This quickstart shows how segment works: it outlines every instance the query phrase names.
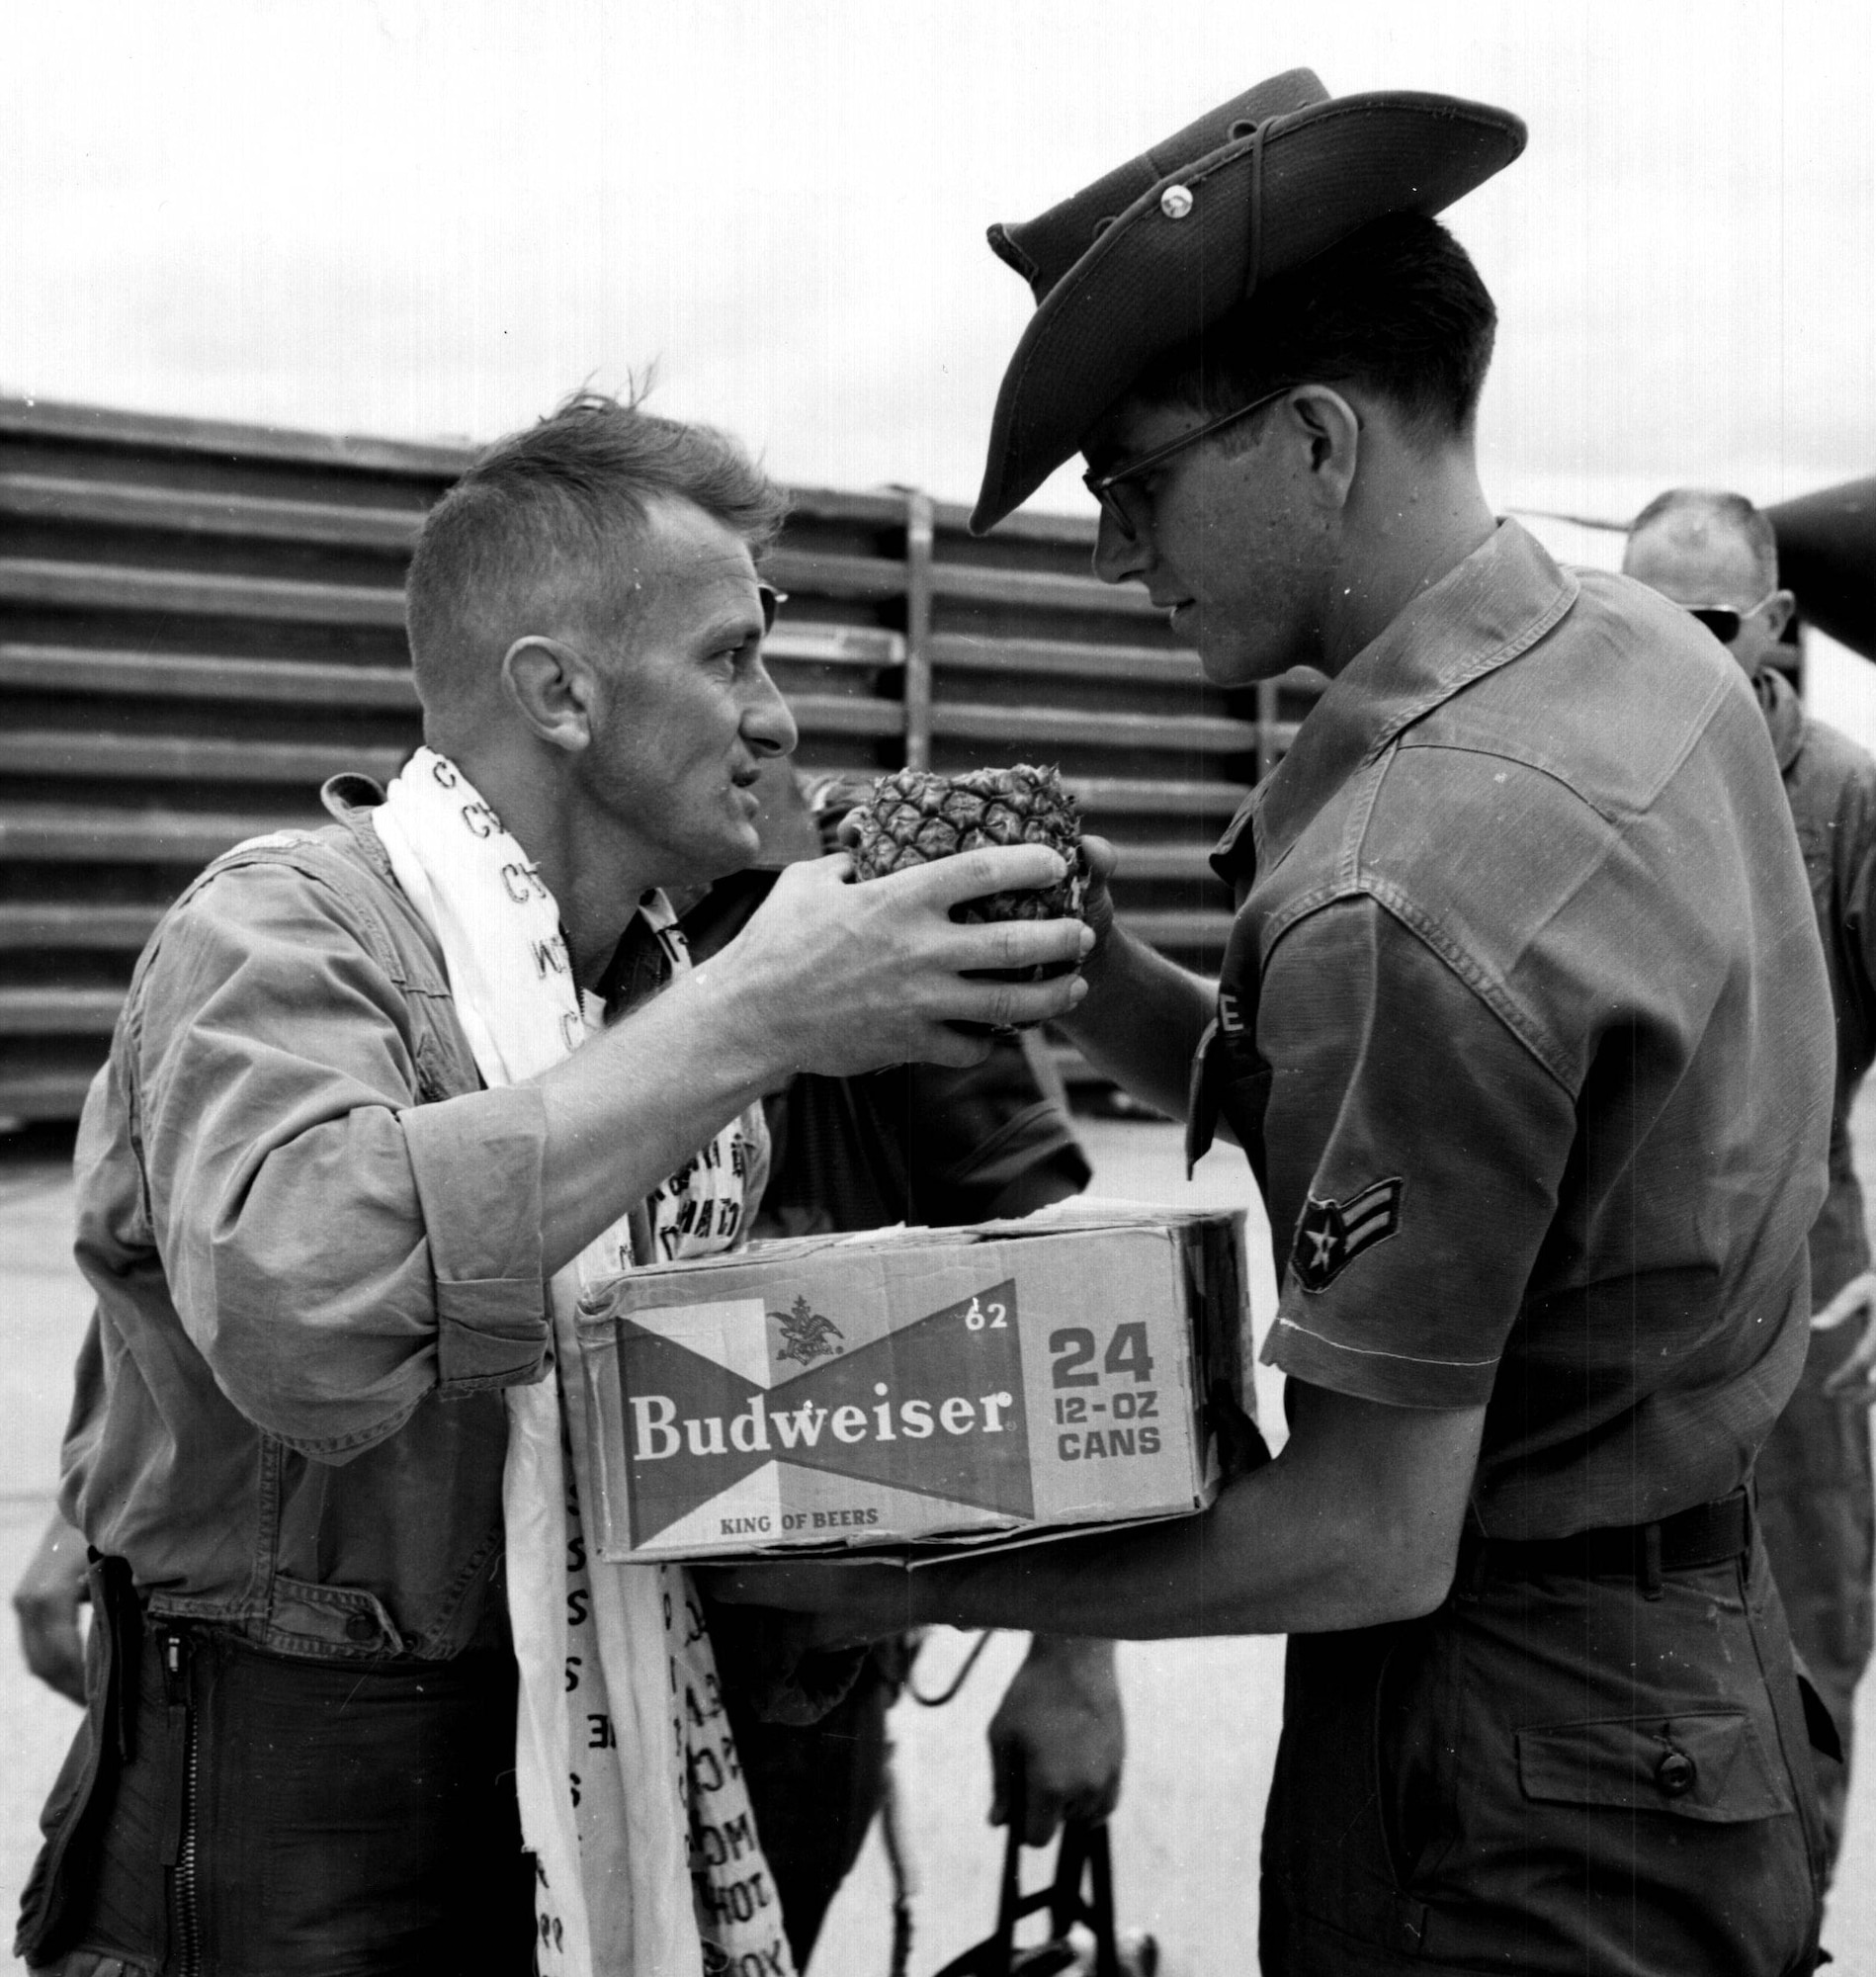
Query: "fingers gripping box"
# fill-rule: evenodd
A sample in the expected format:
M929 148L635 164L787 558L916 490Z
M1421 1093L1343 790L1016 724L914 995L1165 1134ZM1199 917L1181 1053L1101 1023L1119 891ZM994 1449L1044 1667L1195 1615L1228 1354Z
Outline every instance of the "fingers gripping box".
M1244 1404L1242 1216L1180 1214L1123 1204L1077 1203L1017 1222L765 1244L724 1256L634 1270L591 1289L581 1304L580 1333L593 1455L589 1514L599 1556L614 1561L719 1557L794 1548L958 1540L1188 1513L1210 1502L1218 1477L1205 1401L1220 1390Z

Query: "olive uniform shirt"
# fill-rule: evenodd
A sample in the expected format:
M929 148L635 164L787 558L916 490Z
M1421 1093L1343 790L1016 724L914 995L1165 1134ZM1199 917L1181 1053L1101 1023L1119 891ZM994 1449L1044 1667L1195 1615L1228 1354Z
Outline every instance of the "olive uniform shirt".
M1841 1839L1846 1805L1855 1694L1876 1639L1871 1574L1876 1545L1869 1410L1859 1403L1826 1398L1824 1384L1860 1344L1864 1328L1851 1324L1813 1333L1800 1384L1760 1450L1756 1472L1760 1525L1795 1644L1834 1719L1844 1751L1844 1764L1822 1767L1819 1780L1833 1854ZM1835 1078L1831 1122L1829 1194L1809 1236L1813 1308L1820 1308L1870 1264L1864 1199L1853 1164L1849 1118L1858 1087L1876 1053L1876 760L1845 736L1808 717L1788 680L1767 666L1753 680L1787 793L1810 887L1835 1012Z
M1647 1521L1737 1488L1800 1373L1810 1305L1805 1239L1823 1200L1833 1071L1831 1005L1803 868L1765 726L1742 670L1687 615L1627 578L1561 569L1523 529L1507 524L1408 608L1331 683L1278 769L1255 790L1214 855L1240 901L1194 1094L1198 1141L1222 1111L1250 1155L1268 1203L1283 1292L1265 1357L1291 1375L1337 1392L1407 1407L1488 1409L1473 1512L1486 1533L1519 1539Z
M1836 1060L1829 1160L1830 1190L1810 1238L1813 1303L1820 1308L1871 1261L1863 1197L1853 1165L1848 1114L1861 1081L1876 1057L1876 758L1833 729L1807 717L1795 689L1780 672L1765 666L1753 680L1786 790L1813 899L1834 1009Z

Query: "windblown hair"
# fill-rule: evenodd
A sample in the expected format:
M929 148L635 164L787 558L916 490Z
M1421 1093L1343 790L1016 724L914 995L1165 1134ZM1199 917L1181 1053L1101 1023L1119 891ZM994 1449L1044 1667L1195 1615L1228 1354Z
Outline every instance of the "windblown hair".
M1770 520L1746 497L1734 491L1675 487L1656 496L1636 517L1628 529L1631 542L1654 524L1664 522L1684 523L1691 533L1731 535L1744 542L1753 559L1757 580L1765 593L1777 589L1779 581L1776 537Z
M1371 222L1304 265L1270 279L1208 329L1153 361L1132 389L1149 399L1187 404L1217 416L1286 384L1357 382L1390 399L1425 439L1469 438L1494 344L1496 309L1466 251L1441 224L1423 215L1393 215Z
M614 621L630 607L637 551L645 538L651 504L666 496L686 499L741 538L757 558L771 545L784 519L787 500L735 441L713 429L651 414L642 408L643 391L635 389L624 401L591 390L573 394L534 426L498 441L481 454L426 518L406 578L406 621L418 694L429 709L477 662L491 638L505 644L526 629L514 616L555 595L579 594L589 622Z

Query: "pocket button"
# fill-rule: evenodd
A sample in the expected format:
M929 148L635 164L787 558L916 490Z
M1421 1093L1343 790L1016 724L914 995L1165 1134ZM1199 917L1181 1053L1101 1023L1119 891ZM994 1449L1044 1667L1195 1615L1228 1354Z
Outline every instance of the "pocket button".
M344 1631L348 1639L361 1644L377 1640L380 1633L379 1625L369 1614L355 1613L346 1618Z
M1687 1793L1696 1782L1697 1770L1694 1761L1683 1751L1671 1747L1661 1759L1656 1767L1655 1778L1658 1787L1665 1797L1677 1798Z

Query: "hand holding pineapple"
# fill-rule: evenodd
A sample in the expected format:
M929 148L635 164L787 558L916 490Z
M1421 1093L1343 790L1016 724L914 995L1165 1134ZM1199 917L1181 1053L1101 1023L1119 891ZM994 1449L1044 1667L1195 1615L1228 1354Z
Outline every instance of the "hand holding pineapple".
M853 853L855 877L868 880L987 844L1044 843L1061 852L1070 869L1059 886L969 901L954 909L957 918L972 921L1080 917L1094 930L1095 944L1086 959L1095 960L1113 924L1113 906L1107 884L1116 864L1114 849L1104 838L1082 834L1075 799L1063 788L1056 768L1016 764L1009 768L969 771L953 777L903 768L868 783L853 777L829 778L820 785L812 805L829 850L839 844Z
M705 972L728 977L753 1021L762 1026L764 1054L786 1068L843 1076L913 1059L966 1067L986 1055L988 1041L951 1027L960 1021L996 1029L1032 1024L1067 1013L1085 992L1075 970L1094 938L1078 918L969 921L953 918L954 909L994 897L1010 898L1067 887L1071 861L1046 843L986 844L888 874L866 885L849 884L854 861L845 853L788 868L748 926Z

